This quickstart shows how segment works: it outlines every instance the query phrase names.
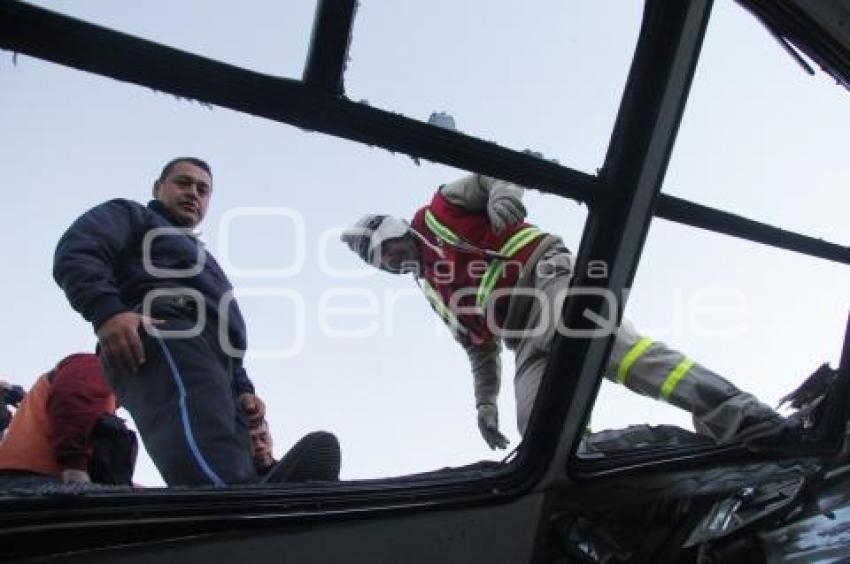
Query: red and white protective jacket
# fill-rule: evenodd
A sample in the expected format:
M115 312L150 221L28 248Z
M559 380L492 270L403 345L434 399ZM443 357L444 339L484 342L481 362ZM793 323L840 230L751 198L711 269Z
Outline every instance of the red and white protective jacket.
M499 235L494 231L487 212L488 201L493 191L509 192L519 200L523 191L519 186L481 175L471 175L452 183L441 186L429 204L416 212L411 223L413 228L431 244L419 243L421 255L419 282L434 309L448 325L455 337L466 349L470 359L475 383L476 404L495 403L500 385L500 341L493 333L493 329L502 327L509 299L508 290L514 286L525 264L544 234L537 228L524 222L508 227Z

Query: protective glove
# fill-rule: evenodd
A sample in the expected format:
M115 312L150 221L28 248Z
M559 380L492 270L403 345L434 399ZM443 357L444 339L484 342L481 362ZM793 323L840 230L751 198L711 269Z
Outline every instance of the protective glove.
M487 212L493 229L496 234L501 234L506 228L522 222L528 213L522 201L510 194L500 193L495 192L491 194L487 204Z
M499 431L498 418L498 409L496 405L484 403L478 406L477 412L478 414L478 423L479 429L485 441L491 449L505 449L510 441Z

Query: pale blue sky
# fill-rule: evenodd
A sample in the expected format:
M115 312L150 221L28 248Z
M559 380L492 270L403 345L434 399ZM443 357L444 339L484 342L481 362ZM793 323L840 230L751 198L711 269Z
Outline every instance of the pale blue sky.
M94 347L92 331L70 308L50 276L53 247L64 229L84 210L114 196L145 201L161 164L176 154L200 155L214 166L215 192L203 234L213 253L222 260L221 219L239 207L288 208L303 217L303 268L291 277L272 279L233 275L237 269L291 266L296 256L294 224L281 218L234 219L229 240L231 281L242 291L287 293L282 297L245 297L241 302L254 349L285 349L302 341L304 347L291 359L250 359L248 369L266 403L279 454L307 431L322 428L338 433L343 446L343 478L376 477L437 468L493 457L478 434L467 363L409 279L377 273L342 280L322 272L321 235L373 210L409 217L439 185L463 172L368 147L75 71L5 52L0 57L0 120L4 134L0 162L6 220L0 227L5 276L0 285L7 302L0 338L5 355L0 374L26 386L64 354ZM357 16L346 82L348 97L424 120L434 111L450 112L462 130L516 149L530 147L590 174L602 163L638 30L640 2L430 2L362 0ZM845 139L850 123L848 93L823 74L809 78L746 11L730 1L717 1L664 191L841 243L849 242L846 187L850 178ZM653 224L626 314L641 328L681 349L773 404L822 360L836 361L849 301L850 276L842 266L659 221ZM300 77L312 23L315 2L255 3L194 2L134 4L87 0L38 4L173 46L272 74ZM648 421L688 424L681 412L605 384L593 416L594 429ZM586 211L573 202L531 191L526 198L532 221L560 235L576 249ZM503 429L516 445L511 359L504 354L504 383L500 403ZM332 291L349 293L332 305L376 308L351 319L323 318L319 312ZM359 269L356 258L332 239L323 257L338 269ZM149 486L162 482L148 460L141 460L136 480ZM331 337L322 322L338 330L376 330L368 337ZM708 299L738 306L731 315L705 311ZM304 324L299 326L292 295L301 296Z

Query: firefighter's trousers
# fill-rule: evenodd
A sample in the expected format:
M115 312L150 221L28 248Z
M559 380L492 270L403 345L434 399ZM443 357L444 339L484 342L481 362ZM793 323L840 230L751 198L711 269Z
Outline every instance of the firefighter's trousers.
M623 319L616 333L615 342L604 373L605 377L642 395L669 403L692 413L695 431L719 442L729 441L753 425L780 423L782 419L776 412L749 393L744 392L722 377L663 343L639 334L629 320ZM508 340L509 348L515 349L516 359L515 387L517 410L517 422L520 433L524 435L539 385L547 366L550 351L560 317L561 306L569 285L572 268L572 257L564 248L558 244L539 258L533 277L533 289L543 300L534 300L528 315L523 338Z

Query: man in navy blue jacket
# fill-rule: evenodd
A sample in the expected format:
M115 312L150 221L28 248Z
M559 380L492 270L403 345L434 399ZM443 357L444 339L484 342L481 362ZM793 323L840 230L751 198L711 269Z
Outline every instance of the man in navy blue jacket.
M246 346L246 328L226 275L192 232L205 216L212 191L211 168L201 159L182 157L167 163L153 188L153 199L146 207L130 200L114 199L91 209L76 220L58 242L54 260L54 277L74 308L95 327L105 372L119 400L133 416L149 454L168 485L222 485L257 481L247 428L263 421L265 409L241 363Z

